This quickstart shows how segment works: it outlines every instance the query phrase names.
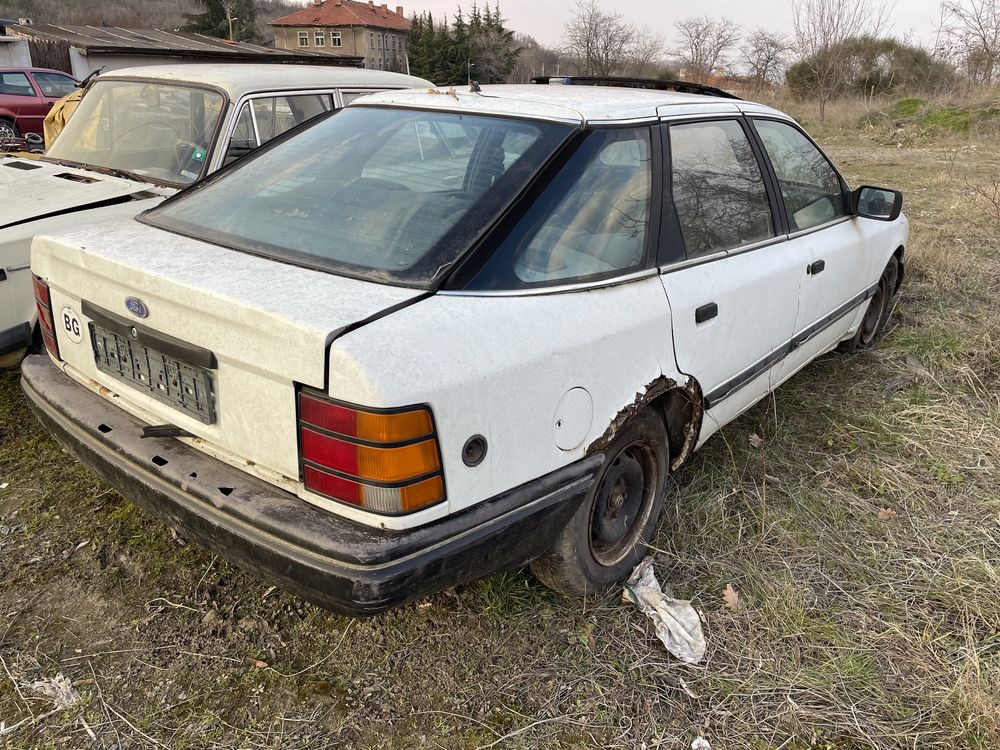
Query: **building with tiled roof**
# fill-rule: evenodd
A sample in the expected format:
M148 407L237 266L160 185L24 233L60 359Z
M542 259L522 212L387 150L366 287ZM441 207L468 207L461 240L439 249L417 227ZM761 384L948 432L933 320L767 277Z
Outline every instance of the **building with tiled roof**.
M407 41L410 25L403 12L403 6L396 6L395 11L391 10L384 4L377 5L371 0L360 2L356 0L313 0L312 4L294 13L271 22L275 35L275 47L284 49L363 57L367 68L407 72Z

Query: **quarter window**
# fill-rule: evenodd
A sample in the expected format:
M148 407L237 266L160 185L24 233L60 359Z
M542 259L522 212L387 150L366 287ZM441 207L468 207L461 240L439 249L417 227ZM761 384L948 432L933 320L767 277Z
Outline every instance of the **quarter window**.
M472 282L472 288L513 289L545 284L567 283L606 278L642 268L645 262L652 180L649 129L607 130L593 132L536 201Z
M670 126L671 181L673 202L680 225L688 258L696 258L754 243L774 236L772 215L761 170L749 141L739 122L733 119Z
M784 123L766 120L755 120L755 125L777 177L788 216L791 231L802 231L828 222L848 214L846 202L839 176L824 156L808 138L795 128Z

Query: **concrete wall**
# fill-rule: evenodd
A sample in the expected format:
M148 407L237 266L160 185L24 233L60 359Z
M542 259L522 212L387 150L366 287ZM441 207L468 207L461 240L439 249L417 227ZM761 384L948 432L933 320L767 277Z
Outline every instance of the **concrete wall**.
M0 67L31 67L32 63L28 44L26 40L9 37L0 37Z

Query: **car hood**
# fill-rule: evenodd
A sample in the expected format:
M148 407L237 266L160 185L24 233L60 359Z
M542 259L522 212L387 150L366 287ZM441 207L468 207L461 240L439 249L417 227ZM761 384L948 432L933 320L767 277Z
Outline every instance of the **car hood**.
M21 157L2 157L0 161L0 229L42 218L130 200L136 197L168 196L176 190L89 170Z

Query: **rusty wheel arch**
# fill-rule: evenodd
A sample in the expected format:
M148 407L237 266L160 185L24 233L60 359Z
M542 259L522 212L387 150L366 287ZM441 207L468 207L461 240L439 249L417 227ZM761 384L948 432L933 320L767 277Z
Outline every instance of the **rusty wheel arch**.
M603 434L588 447L587 454L602 451L609 445L623 425L635 414L648 406L663 419L668 433L670 452L670 469L675 470L682 466L693 452L700 432L704 410L702 389L694 378L689 377L683 385L666 376L660 376L649 383L642 392L638 392L635 399L620 410Z

